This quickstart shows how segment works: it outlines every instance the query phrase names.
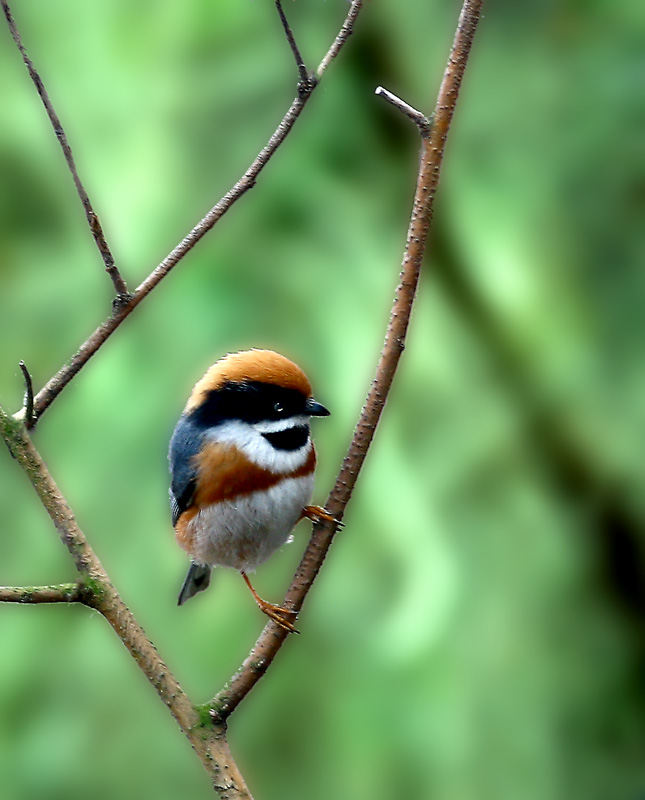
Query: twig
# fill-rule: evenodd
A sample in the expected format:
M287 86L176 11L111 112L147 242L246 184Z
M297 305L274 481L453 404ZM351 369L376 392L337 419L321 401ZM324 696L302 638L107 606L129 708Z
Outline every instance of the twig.
M431 127L431 120L422 113L380 85L375 91L376 96L382 96L388 102L394 106L411 119L417 126L423 138L429 135Z
M289 133L315 85L315 80L308 80L306 87L299 86L298 95L272 137L240 180L130 296L114 306L112 316L92 334L69 363L62 368L34 398L31 390L32 402L26 401L23 410L11 418L0 407L0 432L10 451L26 472L70 553L81 576L77 584L67 584L56 587L0 587L0 599L9 602L59 602L75 600L95 608L105 617L178 722L212 779L216 790L224 800L251 800L251 796L229 750L225 734L227 723L211 720L207 709L193 705L159 656L148 638L119 596L75 520L71 511L20 421L38 418L65 386L140 302L202 237L248 188L254 185L257 176ZM349 35L363 0L354 0L342 29L329 50L335 55ZM11 27L12 20L5 2L1 1ZM16 30L17 42L26 58Z
M11 602L23 604L56 603L65 603L84 602L86 595L84 584L80 581L76 583L70 583L48 586L22 587L14 587L0 586L0 602Z
M55 602L68 601L62 597L67 587L78 593L78 600L99 611L110 624L168 708L191 743L221 797L231 800L251 800L251 796L231 756L224 734L224 726L204 725L204 720L160 657L145 633L120 597L76 521L72 512L23 426L0 408L0 431L11 452L27 474L43 505L52 519L64 544L68 549L81 575L79 584L70 584L65 587L41 587L34 589L19 589L7 587L0 591L0 598L15 602Z
M25 425L28 429L33 427L35 425L36 419L34 415L34 395L32 378L26 366L25 362L22 359L19 363L25 382L25 391L23 407L24 411L24 419Z
M340 521L350 498L384 407L404 345L427 239L447 136L482 6L484 0L464 0L454 41L435 106L434 123L429 136L422 138L422 152L413 207L402 264L402 269L379 362L348 451L325 507ZM211 714L214 721L221 722L226 719L266 672L288 635L270 622L262 632L253 649L226 687L211 700ZM322 521L315 524L310 541L286 595L284 606L299 611L321 567L335 533L335 525Z
M299 75L299 91L306 90L311 80L297 45L291 28L287 20L282 7L281 0L275 0L275 4L279 14L287 39L293 53L296 63Z
M353 0L347 16L341 28L332 45L322 60L316 71L316 76L320 79L330 64L338 55L350 36L353 32L356 19L363 5L363 0Z
M146 278L127 301L113 310L113 314L90 335L77 352L48 382L34 397L34 413L37 420L65 387L135 308L218 221L245 192L255 185L258 176L288 135L314 89L313 83L305 93L299 92L271 138L244 174L228 192ZM319 76L338 53L352 32L355 21L363 4L363 0L353 0L343 26L318 70ZM19 420L23 419L25 411L20 411L14 417Z
M107 243L98 217L93 208L88 195L79 176L68 140L59 118L54 108L39 74L26 51L9 6L6 0L0 0L12 36L21 54L30 76L41 99L60 145L80 199L83 206L89 227L103 261L105 268L111 279L119 302L123 302L123 298L128 296L127 286L116 266L111 252Z

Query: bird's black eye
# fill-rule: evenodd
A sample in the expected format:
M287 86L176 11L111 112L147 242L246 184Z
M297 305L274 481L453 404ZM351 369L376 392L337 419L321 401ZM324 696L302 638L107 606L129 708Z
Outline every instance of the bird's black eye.
M276 402L273 407L275 412L279 414L283 413L284 409L284 405L280 402Z

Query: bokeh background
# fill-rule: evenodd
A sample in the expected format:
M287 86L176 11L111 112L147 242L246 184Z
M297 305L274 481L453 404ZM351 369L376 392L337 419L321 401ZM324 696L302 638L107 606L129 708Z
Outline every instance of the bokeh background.
M289 640L270 673L231 721L232 748L257 798L287 800L429 798L440 800L639 800L645 797L645 453L645 149L645 10L640 0L545 0L535 4L488 0L453 126L409 343L374 445L339 536L301 617L302 636ZM415 128L372 92L380 83L426 111L431 109L457 21L457 0L368 0L352 39L259 183L124 324L41 419L34 439L119 590L195 702L208 700L244 658L264 623L239 577L222 569L207 594L176 608L187 559L174 543L167 510L166 444L191 385L225 351L253 345L275 347L303 364L333 416L314 425L320 458L316 498L323 502L345 451L377 358L399 268L419 150ZM67 130L82 175L127 282L135 287L239 176L271 133L294 95L295 68L270 1L14 0L13 13ZM103 620L83 607L0 607L0 794L4 800L213 797L208 780L173 721ZM111 292L55 139L7 29L0 25L0 399L12 411L21 403L21 357L41 387L109 312ZM0 584L19 585L73 580L72 563L22 472L0 451ZM345 0L300 0L285 5L308 65L317 65L348 10ZM290 579L309 533L303 523L296 539L256 575L259 592L278 601Z

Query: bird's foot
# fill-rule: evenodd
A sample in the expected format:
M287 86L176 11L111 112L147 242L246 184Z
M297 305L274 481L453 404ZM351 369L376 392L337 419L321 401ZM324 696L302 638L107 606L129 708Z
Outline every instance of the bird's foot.
M246 573L243 571L240 573L251 592L260 610L276 623L278 626L291 633L301 633L294 627L293 623L297 617L297 612L280 606L269 603L260 597L252 585Z
M260 610L276 623L278 626L291 633L301 633L295 627L293 623L297 617L297 612L277 605L272 604L260 599L260 601L256 601Z
M323 507L316 505L310 505L304 507L301 515L314 523L322 521L325 521L334 523L336 530L340 530L344 525L344 523L335 517Z

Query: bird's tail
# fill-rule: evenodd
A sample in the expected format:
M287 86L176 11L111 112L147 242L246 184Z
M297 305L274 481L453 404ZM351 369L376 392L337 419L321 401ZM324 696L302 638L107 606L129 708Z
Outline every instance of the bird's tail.
M209 586L211 577L212 568L210 566L198 564L192 561L178 598L178 605L180 606L187 600L199 592L204 590Z

